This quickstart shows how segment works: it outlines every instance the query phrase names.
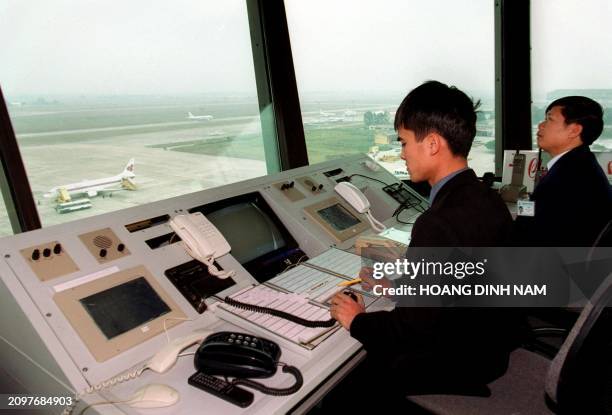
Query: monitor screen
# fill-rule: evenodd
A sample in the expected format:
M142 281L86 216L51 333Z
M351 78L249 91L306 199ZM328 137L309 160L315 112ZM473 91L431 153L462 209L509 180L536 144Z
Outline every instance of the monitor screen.
M143 276L129 281L81 299L79 301L107 339L111 339L170 312L170 308L159 296Z
M287 264L294 263L305 256L292 236L284 225L259 192L251 192L214 202L190 209L190 213L198 211L202 213L215 225L230 244L232 256L260 282L264 282L287 268Z
M286 243L280 231L268 215L251 200L230 205L205 215L220 231L226 238L230 244L232 254L239 263L243 264L268 253L284 247Z
M345 207L338 203L317 211L317 214L335 230L340 231L348 229L360 223L360 220L350 213Z

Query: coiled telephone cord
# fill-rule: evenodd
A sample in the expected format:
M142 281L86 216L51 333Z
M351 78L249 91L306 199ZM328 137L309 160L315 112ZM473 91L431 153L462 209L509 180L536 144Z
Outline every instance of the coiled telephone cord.
M123 374L102 382L98 384L85 389L81 394L75 396L72 402L72 404L66 407L60 415L70 415L78 404L83 396L96 392L101 391L123 382L134 379L140 376L147 366L143 366L135 369L128 373Z
M301 325L312 328L331 327L335 325L336 321L335 319L323 320L307 320L289 313L271 308L241 302L237 300L233 299L228 296L224 300L226 304L242 309L271 315L288 320Z
M230 382L234 385L240 385L249 387L268 395L277 396L284 396L292 394L298 391L303 384L303 378L299 369L293 366L289 366L283 363L278 363L283 366L282 371L285 373L290 373L295 377L296 381L292 386L285 388L273 388L252 380L246 379L235 379Z

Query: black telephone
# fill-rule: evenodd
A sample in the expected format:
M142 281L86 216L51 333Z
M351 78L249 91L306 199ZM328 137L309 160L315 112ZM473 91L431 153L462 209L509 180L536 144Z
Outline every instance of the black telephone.
M279 362L281 351L280 347L274 342L245 333L219 332L208 336L199 347L195 355L194 364L197 372L189 378L188 383L242 407L247 407L253 400L253 394L237 385L248 386L266 394L281 396L292 394L299 390L303 383L302 375L296 367L289 366ZM278 365L283 366L282 371L293 375L296 379L295 384L287 388L271 388L257 382L243 378L264 378L274 376ZM220 375L224 377L235 377L232 381L223 380L213 375Z
M274 376L276 370L281 351L277 344L268 340L255 337L249 334L224 332L219 332L211 335L201 344L195 356L194 364L197 370L212 375L221 375L242 378L264 378Z

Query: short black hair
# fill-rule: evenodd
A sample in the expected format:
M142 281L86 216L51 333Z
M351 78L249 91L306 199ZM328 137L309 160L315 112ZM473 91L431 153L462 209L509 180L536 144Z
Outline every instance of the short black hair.
M565 119L565 124L575 123L582 126L582 132L580 136L584 144L590 145L599 137L603 130L603 110L601 105L595 101L587 97L581 96L568 96L557 99L550 103L546 109L546 114L552 107L559 106Z
M401 127L414 131L417 141L422 141L430 132L435 132L444 138L448 143L452 154L467 157L476 133L476 122L477 118L476 111L481 101L475 103L463 92L454 86L449 86L437 81L427 81L410 92L404 99L396 112L394 126L397 131Z

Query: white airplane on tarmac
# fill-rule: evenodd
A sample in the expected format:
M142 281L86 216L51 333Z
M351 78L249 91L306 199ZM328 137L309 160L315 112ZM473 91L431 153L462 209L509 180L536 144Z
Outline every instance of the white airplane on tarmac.
M80 195L86 195L93 198L99 194L111 194L116 191L125 190L135 190L136 186L134 181L135 175L134 170L135 160L132 158L121 173L117 175L99 179L89 180L84 180L80 182L57 186L49 190L44 196L46 198L56 197L56 201L60 203L70 202L73 197Z
M213 119L214 117L211 115L197 115L199 116L194 115L190 112L188 112L188 114L187 119L197 121L208 121Z

